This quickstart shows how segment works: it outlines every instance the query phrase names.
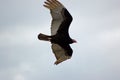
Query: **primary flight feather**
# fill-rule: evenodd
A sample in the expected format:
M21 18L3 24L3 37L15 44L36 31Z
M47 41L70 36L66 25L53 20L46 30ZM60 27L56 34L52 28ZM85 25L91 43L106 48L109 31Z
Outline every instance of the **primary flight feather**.
M40 33L38 36L38 38L39 40L50 41L52 45L51 48L52 46L52 50L55 55L56 59L55 65L56 63L56 65L66 60L71 58L73 51L71 47L70 48L70 44L74 43L77 41L75 40L70 38L69 33L69 27L73 19L72 17L66 8L57 0L48 0L43 3L45 3L44 6L45 7L49 9L52 17L51 28L51 36Z

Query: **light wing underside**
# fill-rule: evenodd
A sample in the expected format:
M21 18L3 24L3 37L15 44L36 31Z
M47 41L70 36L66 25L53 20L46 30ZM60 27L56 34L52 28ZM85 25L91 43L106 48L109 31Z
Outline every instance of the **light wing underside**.
M49 11L51 11L52 20L51 27L51 35L55 35L60 26L64 19L64 18L61 13L63 8L65 7L61 6L58 7Z
M54 44L52 44L52 49L55 56L57 60L55 63L56 64L58 64L66 60L72 58L69 56L64 55L66 54L66 51L57 44L52 43Z

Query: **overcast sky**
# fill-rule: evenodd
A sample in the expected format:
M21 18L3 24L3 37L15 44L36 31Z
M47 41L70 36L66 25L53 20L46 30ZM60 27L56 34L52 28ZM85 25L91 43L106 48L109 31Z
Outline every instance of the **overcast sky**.
M71 37L77 40L78 43L74 44L71 45L74 51L72 58L58 65L54 65L55 59L54 55L52 52L51 48L51 44L47 42L40 41L37 39L37 35L41 32L46 34L50 34L50 29L51 17L48 10L47 9L43 7L43 2L46 0L0 0L0 80L120 80L120 0L60 0L69 11L73 17L73 21L70 28L69 32Z

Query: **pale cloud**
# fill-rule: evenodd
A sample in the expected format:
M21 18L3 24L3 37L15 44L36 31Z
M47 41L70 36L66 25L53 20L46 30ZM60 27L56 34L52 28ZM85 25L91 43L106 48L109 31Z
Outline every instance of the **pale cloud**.
M112 47L110 48L115 47L116 47L120 46L120 29L118 27L118 29L106 31L104 31L98 35L98 39L103 43L101 44L105 44L103 45L107 47Z
M13 80L25 80L24 76L20 74L16 74Z

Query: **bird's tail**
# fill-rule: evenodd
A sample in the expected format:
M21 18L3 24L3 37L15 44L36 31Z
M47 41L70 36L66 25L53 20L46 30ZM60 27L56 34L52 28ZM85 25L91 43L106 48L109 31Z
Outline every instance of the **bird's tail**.
M50 36L40 33L38 36L39 41L40 40L49 41L51 40L51 36Z

